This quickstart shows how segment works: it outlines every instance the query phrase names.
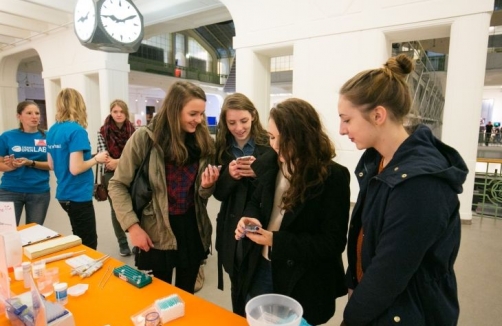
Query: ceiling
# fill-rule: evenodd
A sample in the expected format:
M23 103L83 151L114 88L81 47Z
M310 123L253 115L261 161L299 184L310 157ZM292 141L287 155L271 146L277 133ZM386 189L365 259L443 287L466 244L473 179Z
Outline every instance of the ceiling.
M215 37L214 43L219 42L222 46L215 50L223 57L233 50L227 45L231 44L231 39L226 39L220 35L227 30L233 29L232 17L224 5L218 0L134 0L135 4L143 15L145 28L145 38L164 33L171 33L189 29L193 29L207 39ZM73 12L77 0L0 0L0 52L26 43L32 40L42 38L61 29L73 28ZM31 73L42 73L42 66L38 57L24 59L20 65L19 70ZM426 48L439 53L448 53L449 39L440 39L423 41ZM485 85L502 85L502 73L499 69L495 71L487 70ZM491 26L502 26L502 10L493 14ZM212 24L211 28L205 27Z
M60 29L73 28L73 13L77 0L0 0L0 52L25 43L33 39L41 38ZM231 20L230 14L224 5L218 0L134 0L135 4L143 15L145 28L145 38L164 33L169 33L189 29L194 29L198 27Z

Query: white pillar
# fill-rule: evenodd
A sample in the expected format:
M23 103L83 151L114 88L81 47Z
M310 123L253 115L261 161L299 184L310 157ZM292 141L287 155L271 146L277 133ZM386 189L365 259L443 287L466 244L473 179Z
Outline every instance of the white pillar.
M265 55L259 54L251 49L245 48L247 49L236 49L236 91L244 94L253 102L259 113L262 125L267 127L270 107L270 86L271 82L270 73L270 57Z
M13 129L19 126L16 114L16 110L18 102L18 84L3 80L0 79L0 108L2 109L0 115L0 134L7 130Z
M117 99L123 100L130 107L132 103L128 103L129 101L129 82L128 78L129 70L120 70L104 69L99 71L99 94L101 94L100 98L101 118L103 121L109 114L109 106L111 102Z
M472 217L471 209L474 183L478 141L479 124L487 54L488 36L491 13L484 13L468 16L463 16L456 19L451 26L448 69L442 132L442 140L458 150L469 168L469 174L464 185L464 190L460 197L460 215L463 222L470 224Z

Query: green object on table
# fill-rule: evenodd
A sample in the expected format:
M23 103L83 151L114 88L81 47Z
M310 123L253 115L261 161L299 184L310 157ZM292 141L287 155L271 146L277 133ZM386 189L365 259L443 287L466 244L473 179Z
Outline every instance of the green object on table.
M113 270L113 274L123 280L139 288L141 288L151 283L153 278L149 275L143 272L133 268L128 265L124 265L119 267L118 267Z

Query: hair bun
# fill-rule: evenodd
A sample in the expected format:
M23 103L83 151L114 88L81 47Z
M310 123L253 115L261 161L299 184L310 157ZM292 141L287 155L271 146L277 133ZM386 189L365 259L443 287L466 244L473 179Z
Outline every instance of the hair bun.
M394 73L397 74L402 75L406 75L412 72L414 68L414 63L408 56L404 54L397 55L399 56L389 58L385 64L384 66L386 67Z

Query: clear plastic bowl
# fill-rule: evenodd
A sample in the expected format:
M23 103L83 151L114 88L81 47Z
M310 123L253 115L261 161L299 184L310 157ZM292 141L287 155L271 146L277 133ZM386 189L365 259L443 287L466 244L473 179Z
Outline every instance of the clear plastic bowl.
M302 306L294 299L284 295L276 294L265 294L253 298L246 304L245 311L247 320L250 326L267 326L272 325L295 326L299 326L302 320L303 310Z

